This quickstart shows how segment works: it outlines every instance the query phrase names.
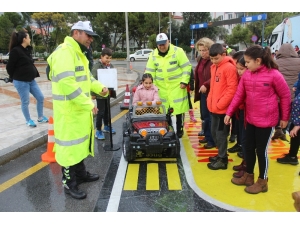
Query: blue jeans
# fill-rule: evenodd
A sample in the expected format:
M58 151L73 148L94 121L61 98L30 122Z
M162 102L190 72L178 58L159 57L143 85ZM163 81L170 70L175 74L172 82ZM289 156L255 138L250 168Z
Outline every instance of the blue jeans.
M13 80L14 87L16 88L20 97L21 101L21 108L26 121L26 122L30 120L30 115L28 105L29 107L30 98L29 93L30 93L36 98L37 102L37 108L38 118L42 117L43 115L43 109L44 97L38 85L35 80L29 81L31 82L23 81Z
M202 128L204 133L205 139L206 139L208 144L213 145L215 145L215 143L212 137L211 132L211 116L209 111L207 107L207 94L200 93L201 98L200 99L200 111L202 123Z

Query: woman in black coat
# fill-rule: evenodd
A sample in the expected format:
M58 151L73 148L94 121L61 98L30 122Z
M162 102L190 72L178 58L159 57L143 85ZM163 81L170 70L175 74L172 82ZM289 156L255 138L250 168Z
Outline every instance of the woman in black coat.
M31 56L32 47L30 45L31 40L27 32L22 31L17 32L13 32L10 40L9 51L9 59L6 68L10 81L13 82L14 86L17 90L21 100L21 108L26 121L27 126L32 127L36 127L36 125L30 116L29 109L29 105L30 99L29 92L36 98L37 102L37 108L38 116L37 121L41 123L48 123L48 118L43 115L43 107L44 97L38 85L35 80L35 78L40 76L34 64L34 61Z

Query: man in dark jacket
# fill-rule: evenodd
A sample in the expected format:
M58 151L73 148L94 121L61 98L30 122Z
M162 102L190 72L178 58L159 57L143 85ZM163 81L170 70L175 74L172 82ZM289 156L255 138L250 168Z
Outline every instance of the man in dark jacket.
M277 54L276 58L276 62L279 66L279 70L283 75L289 87L291 95L291 103L294 99L294 95L293 86L296 81L297 81L299 72L300 72L300 59L298 55L295 51L293 47L290 43L284 43L280 48ZM275 133L273 137L272 136L272 140L278 139L279 138L283 140L286 140L285 130L282 130L278 125L275 129Z

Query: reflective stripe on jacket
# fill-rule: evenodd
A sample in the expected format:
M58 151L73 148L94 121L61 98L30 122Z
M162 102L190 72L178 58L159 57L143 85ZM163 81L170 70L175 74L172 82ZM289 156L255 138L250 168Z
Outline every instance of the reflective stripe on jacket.
M187 90L180 88L180 82L188 84L190 80L192 66L187 57L183 49L170 44L168 53L163 57L158 54L158 49L155 49L150 55L146 67L145 73L150 73L153 77L155 84L159 90L159 96L162 102L166 108L173 107L174 111L174 115L180 114L188 111L189 110Z
M54 148L56 160L61 166L67 167L78 163L90 155L94 156L94 130L92 109L94 108L94 104L91 99L90 91L97 93L101 92L104 86L98 81L92 77L89 68L89 62L84 54L81 50L79 44L71 37L66 37L63 44L59 45L55 51L49 56L47 60L50 67L49 77L52 82L53 110L54 128L55 143Z

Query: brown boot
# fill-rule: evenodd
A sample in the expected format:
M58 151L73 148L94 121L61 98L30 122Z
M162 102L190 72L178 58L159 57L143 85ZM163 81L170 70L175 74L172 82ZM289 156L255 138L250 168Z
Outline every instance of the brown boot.
M292 193L292 197L294 200L294 206L297 212L300 212L300 191L296 192L294 192Z
M246 172L245 172L241 178L235 178L235 177L231 179L231 181L233 184L240 185L244 185L249 186L253 185L254 181L254 174L250 174Z
M240 178L244 175L245 171L246 170L242 169L240 171L233 173L233 177L238 178Z
M265 179L258 178L257 182L254 184L245 188L245 191L248 193L253 194L257 194L261 192L267 192L268 190L268 179L269 178Z
M275 132L272 138L272 140L278 139L278 138L284 141L288 141L286 138L286 136L283 132L281 128L277 128L276 130L275 128Z
M240 165L233 166L233 170L235 171L239 171L243 169L245 169L246 162L244 161L246 160L243 160Z

